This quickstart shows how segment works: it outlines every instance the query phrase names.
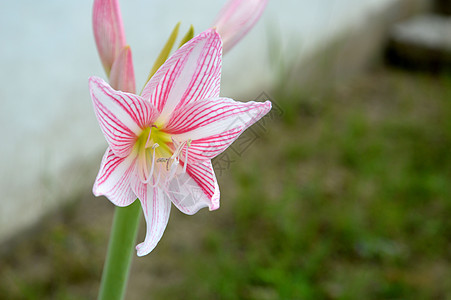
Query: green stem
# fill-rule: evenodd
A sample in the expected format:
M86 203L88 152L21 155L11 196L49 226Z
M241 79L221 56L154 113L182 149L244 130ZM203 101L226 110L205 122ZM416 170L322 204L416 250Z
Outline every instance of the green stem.
M141 208L139 199L129 206L125 207L116 207L110 238L106 260L104 266L99 293L98 300L119 300L124 299L132 259L134 250L140 217Z

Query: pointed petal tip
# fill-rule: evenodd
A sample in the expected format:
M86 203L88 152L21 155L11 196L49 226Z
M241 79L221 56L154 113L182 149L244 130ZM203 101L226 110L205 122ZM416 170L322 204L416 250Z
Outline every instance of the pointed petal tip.
M135 248L137 252L137 256L140 257L147 255L155 249L158 244L158 242L154 243L149 248L149 245L146 245L146 241L139 243Z
M214 27L216 26L212 27L206 30L205 32L212 35L220 37L219 33L218 32L216 27Z
M146 235L144 241L140 243L136 246L137 254L140 257L149 254L157 246L161 239L167 225L170 214L171 206L171 202L167 199L165 197L162 189L148 185L136 180L132 185L132 190L139 200L141 204L146 222Z
M101 193L98 191L97 182L95 182L93 188L92 187L92 192L95 197L97 197L101 196Z
M268 100L264 102L266 112L265 113L265 114L271 110L272 108L272 102Z
M178 106L183 106L192 101L203 98L214 98L219 96L219 90L222 60L222 41L218 33L214 29L209 29L192 38L170 56L149 80L146 85L141 94L143 98L147 99L158 108L161 114L159 121L163 122L174 110Z
M216 27L212 27L202 32L195 36L188 42L195 43L198 41L205 39L218 39L221 43L220 43L222 47L222 41L220 34L217 31Z
M88 83L90 84L95 81L96 81L98 77L96 76L90 76L88 79Z
M96 76L92 76L88 78L88 83L90 88L92 88L96 85L101 85L108 84L101 78Z
M211 202L209 206L209 211L213 211L219 209L220 205L220 192L218 183L216 179L215 178L214 185L215 190L211 200Z
M144 242L143 242L139 244L138 244L135 249L136 249L137 253L137 254L138 257L142 257L150 253L154 248L150 249L150 247L146 252L144 247Z
M217 202L213 202L209 207L209 211L213 211L219 209L220 206L219 201Z
M205 31L208 35L215 39L216 39L220 40L221 48L223 43L221 37L216 28L217 27L213 27Z
M191 43L197 43L204 39L209 40L209 39L214 40L218 40L218 43L219 41L222 49L222 40L220 35L217 31L215 27L212 27L200 33L192 38L191 40L186 43L185 44L184 46Z
M95 76L91 76L90 78L89 76L88 82L89 90L91 95L92 101L94 99L93 96L97 94L101 88L101 87L105 86L110 87L108 83L103 80L102 78Z

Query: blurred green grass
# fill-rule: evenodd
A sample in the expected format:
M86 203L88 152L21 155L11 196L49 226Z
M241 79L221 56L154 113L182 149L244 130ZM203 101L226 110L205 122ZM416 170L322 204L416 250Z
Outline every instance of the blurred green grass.
M318 95L305 94L298 87L282 86L272 94L275 102L284 111L281 117L265 120L264 126L255 129L260 138L232 162L219 178L222 203L219 211L209 212L204 210L193 216L186 216L173 209L167 230L157 249L145 258L135 258L127 298L132 299L443 299L451 299L451 77L447 75L431 75L380 68L347 84L330 84ZM32 239L20 243L11 251L0 258L0 295L6 299L87 299L95 298L107 241L112 209L105 199L78 201L64 211L64 217L54 218ZM95 218L83 216L89 209ZM98 221L98 215L103 215L104 221Z
M214 217L218 221L213 225L207 222L206 236L202 246L193 253L186 253L181 265L188 276L181 284L163 292L162 297L176 297L189 289L189 299L314 299L326 298L343 299L426 299L451 297L450 235L451 189L451 82L448 76L434 77L391 70L379 70L345 86L338 86L324 92L320 100L299 91L284 87L274 94L274 101L285 111L280 120L266 123L268 133L233 165L223 185L223 204L231 207ZM228 194L233 194L234 203L228 203Z

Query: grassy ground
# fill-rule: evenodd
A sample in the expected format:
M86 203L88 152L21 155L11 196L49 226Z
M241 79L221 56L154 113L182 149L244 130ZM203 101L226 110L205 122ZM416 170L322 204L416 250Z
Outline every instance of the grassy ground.
M301 91L288 87L281 88L271 96L284 114L275 113L246 134L235 146L215 162L222 194L222 207L216 212L201 211L194 216L185 216L173 208L168 227L158 247L147 257L134 259L127 299L451 299L451 76L432 76L382 69L370 73L349 84L332 87L322 92L321 96L304 95ZM92 299L96 296L113 208L105 198L93 199L87 194L59 214L49 217L39 230L14 244L0 258L0 299Z

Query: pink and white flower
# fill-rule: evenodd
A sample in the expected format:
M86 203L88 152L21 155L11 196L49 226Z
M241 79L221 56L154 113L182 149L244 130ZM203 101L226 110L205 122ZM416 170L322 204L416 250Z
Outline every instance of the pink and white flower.
M212 165L211 159L223 151L248 127L265 115L271 108L271 102L239 102L219 96L220 87L222 44L221 38L213 28L195 37L174 53L160 68L145 87L141 96L114 90L102 79L95 77L89 79L90 91L96 115L109 146L103 158L93 189L95 196L104 195L117 206L129 206L136 198L140 199L147 225L145 241L137 246L137 256L144 256L154 249L161 237L167 224L172 203L185 214L193 214L203 207L213 210L219 207L219 189Z
M214 24L216 29L223 39L224 46L224 53L228 52L234 45L244 37L260 18L267 4L268 0L229 0L220 12Z

